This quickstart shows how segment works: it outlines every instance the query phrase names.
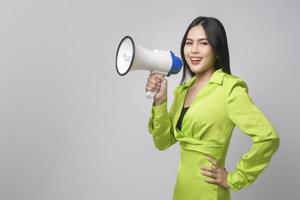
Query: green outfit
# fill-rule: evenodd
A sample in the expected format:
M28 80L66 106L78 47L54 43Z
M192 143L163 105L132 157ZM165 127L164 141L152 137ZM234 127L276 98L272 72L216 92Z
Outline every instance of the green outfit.
M257 107L248 94L248 88L245 81L236 76L225 73L222 69L217 69L213 74L210 79L198 93L190 106L183 119L181 130L177 129L176 125L182 109L187 92L196 79L195 75L184 84L177 86L174 91L174 101L168 113L166 101L162 105L152 106L151 114L148 124L148 128L157 149L164 150L179 141L181 154L176 182L173 195L173 200L230 200L230 191L237 191L250 185L256 180L259 175L267 166L272 156L277 150L279 146L279 137L276 131L260 109ZM218 185L205 182L208 178L200 173L200 166L211 166L210 162L206 159L208 155L219 161L220 166L225 167L225 160L233 130L236 124L243 133L251 137L253 144L249 152L243 155L241 159L237 164L235 170L229 173L227 179L230 189L226 189Z

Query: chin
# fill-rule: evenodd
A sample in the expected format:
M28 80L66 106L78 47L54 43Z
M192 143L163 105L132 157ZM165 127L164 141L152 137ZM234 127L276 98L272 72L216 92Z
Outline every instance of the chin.
M206 68L202 66L196 66L188 65L193 67L190 67L191 71L196 74L198 73L202 73L210 69L210 67L208 68Z

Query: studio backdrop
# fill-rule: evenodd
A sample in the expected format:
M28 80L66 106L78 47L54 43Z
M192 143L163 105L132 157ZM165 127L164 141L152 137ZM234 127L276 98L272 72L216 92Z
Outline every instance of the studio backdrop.
M136 43L149 49L172 50L176 55L180 55L180 45L184 32L191 21L198 16L209 16L218 18L223 24L227 33L232 73L246 81L249 88L249 95L272 123L280 136L280 147L267 168L251 187L232 193L232 199L254 200L265 199L279 200L286 199L297 199L299 195L299 145L300 135L297 127L300 121L299 67L298 60L300 26L299 1L288 0L226 1L203 0L181 1L147 1L129 0L125 1L67 0L1 0L0 5L0 182L0 199L11 200L86 200L149 199L166 200L171 199L180 155L178 143L164 151L158 151L155 147L147 126L153 100L145 98L145 87L149 71L133 71L124 76L119 76L116 70L115 58L118 45L123 36L130 35ZM252 145L252 140L237 128L234 131L226 162L226 168L230 171L234 170L236 164ZM168 109L173 101L173 90L180 83L182 70L178 74L168 77Z

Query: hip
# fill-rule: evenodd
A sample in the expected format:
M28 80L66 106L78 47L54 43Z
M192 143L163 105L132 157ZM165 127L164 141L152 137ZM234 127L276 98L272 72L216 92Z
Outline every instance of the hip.
M173 195L173 200L220 200L230 200L230 192L219 185L208 183L205 181L208 177L201 174L200 167L205 166L211 166L211 163L208 161L207 156L211 156L206 154L195 151L186 150L181 148L181 155L178 167L177 173L177 177Z

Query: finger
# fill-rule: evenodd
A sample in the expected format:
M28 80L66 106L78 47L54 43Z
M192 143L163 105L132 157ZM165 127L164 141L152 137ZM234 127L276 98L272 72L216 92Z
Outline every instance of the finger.
M155 88L159 87L161 84L160 83L156 83L148 82L147 81L146 86L150 87Z
M162 74L157 72L153 72L152 74L156 77L161 77Z
M202 170L207 171L212 173L216 173L217 171L215 168L203 166L204 167L201 167Z
M159 78L161 74L157 72L152 72L151 75L155 77Z
M153 88L157 88L160 84L153 83L151 82L147 82L146 86Z
M158 74L160 73L156 74L156 78L157 77L161 79L165 77L164 76L163 74Z
M217 178L217 175L214 173L206 171L202 171L201 174L208 177L215 179Z
M162 82L163 81L163 77L157 74L153 77L156 81Z
M157 78L153 77L148 77L147 81L152 83L155 84L160 82Z
M146 88L146 92L151 91L153 92L157 90L158 89L154 88L146 86L145 90Z
M213 165L217 165L218 161L213 158L209 156L207 158Z
M153 79L159 79L158 75L156 75L158 74L154 72L150 74L149 77Z
M205 182L218 185L218 181L215 179L207 178L209 179L204 179Z
M218 166L218 161L214 159L213 158L208 156L207 158L210 162L212 165L217 166Z
M155 88L159 86L161 84L151 83L153 82L148 82L147 81L146 86Z
M158 80L160 80L162 83L165 79L163 74L156 74L155 78Z
M151 87L157 87L161 85L161 83L154 81L148 80L146 84L147 85Z
M163 80L159 78L156 77L155 80L157 83L161 83Z
M155 78L155 73L151 73L150 71L149 78Z

